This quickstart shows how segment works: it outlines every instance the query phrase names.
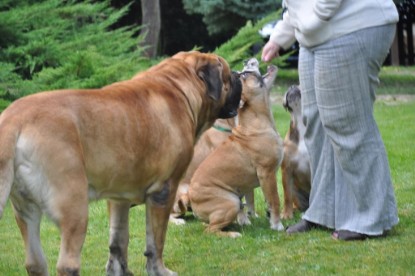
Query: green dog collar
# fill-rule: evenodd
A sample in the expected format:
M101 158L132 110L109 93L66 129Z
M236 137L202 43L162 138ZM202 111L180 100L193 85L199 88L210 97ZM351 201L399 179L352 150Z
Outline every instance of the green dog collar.
M224 132L226 132L231 133L232 131L231 129L222 127L217 125L213 125L213 129L214 128L219 131Z

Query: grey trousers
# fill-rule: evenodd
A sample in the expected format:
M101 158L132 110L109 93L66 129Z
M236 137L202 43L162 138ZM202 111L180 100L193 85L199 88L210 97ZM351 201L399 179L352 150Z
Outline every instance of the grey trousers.
M319 46L310 48L300 47L299 70L302 97L303 119L306 125L305 142L309 152L312 175L312 184L310 196L310 206L302 218L336 230L347 230L370 235L379 235L388 230L398 223L397 209L386 151L373 115L373 106L375 99L375 90L379 82L378 74L395 34L395 24L364 29L332 40Z

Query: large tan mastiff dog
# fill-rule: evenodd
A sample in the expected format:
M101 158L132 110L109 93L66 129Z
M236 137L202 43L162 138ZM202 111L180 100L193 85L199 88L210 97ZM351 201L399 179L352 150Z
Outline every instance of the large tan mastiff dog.
M255 71L241 72L241 80L243 85L242 98L244 104L238 111L239 125L232 130L232 135L210 155L204 161L195 172L189 188L189 196L194 214L199 218L208 223L206 231L223 236L240 237L240 232L226 232L222 229L235 221L242 211L241 204L241 198L259 185L270 208L270 219L271 229L280 230L284 229L279 217L279 199L277 189L276 174L283 157L283 149L282 140L275 128L275 123L270 108L269 92L277 73L277 68L272 65L264 78Z
M217 55L194 52L178 54L139 74L132 79L93 90L65 90L40 93L17 100L0 115L0 216L10 195L17 222L23 237L26 249L26 268L29 275L48 275L47 265L39 241L39 224L43 213L50 217L60 229L61 242L57 268L58 275L80 275L80 253L86 234L88 215L88 201L103 198L110 199L110 254L107 266L107 275L122 275L130 273L127 266L128 227L128 211L131 204L146 204L146 242L147 270L150 275L176 275L164 266L162 256L168 220L178 184L192 157L194 144L203 131L209 128L218 117L225 118L235 116L240 99L241 85L238 75L232 73L226 61Z

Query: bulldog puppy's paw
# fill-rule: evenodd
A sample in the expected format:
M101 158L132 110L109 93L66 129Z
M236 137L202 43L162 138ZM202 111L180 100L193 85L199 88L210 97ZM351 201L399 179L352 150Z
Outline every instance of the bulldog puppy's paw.
M251 223L247 215L244 211L240 211L237 216L237 220L238 224L242 226L245 225L251 225Z
M273 223L271 226L272 231L273 230L282 231L286 230L285 229L282 223L280 222L276 223L277 224Z

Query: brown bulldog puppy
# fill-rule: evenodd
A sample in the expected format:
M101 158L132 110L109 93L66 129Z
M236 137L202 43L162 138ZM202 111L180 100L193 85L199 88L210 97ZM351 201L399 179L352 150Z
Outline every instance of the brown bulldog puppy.
M271 229L280 230L284 229L279 217L279 199L277 190L276 173L283 158L283 147L282 140L276 130L274 120L270 108L270 100L269 93L278 70L274 65L268 68L268 73L264 78L253 70L242 72L240 77L243 85L242 100L245 104L238 110L239 125L232 130L232 135L210 155L204 161L195 172L189 188L189 196L194 214L208 224L206 231L220 235L232 237L238 237L242 235L238 232L226 232L221 230L236 220L242 211L241 204L241 198L256 187L261 187L270 210L270 219Z
M284 96L283 102L283 106L290 112L291 116L290 127L284 140L284 158L281 166L282 174L282 180L284 192L284 208L282 214L282 218L293 218L293 207L294 207L301 211L305 211L309 205L309 197L311 186L311 177L309 159L308 153L304 141L305 126L302 121L301 102L301 92L298 86L291 86Z
M217 119L212 127L205 132L203 134L195 146L194 155L184 177L180 182L176 195L175 201L172 212L170 216L170 222L179 225L185 224L185 220L180 217L185 215L187 211L191 211L190 201L188 195L188 191L191 179L198 166L205 160L207 156L230 136L232 132L232 128L238 124L238 116L228 119ZM246 205L248 210L246 215L243 211L238 216L238 220L244 224L250 224L248 216L258 217L255 211L254 190L245 194ZM256 58L252 58L245 61L243 71L251 71L260 74L259 67L259 63Z
M129 80L112 84L100 89L66 90L39 93L19 99L9 106L0 116L0 218L10 194L16 219L26 246L26 268L29 275L48 275L47 262L40 245L39 228L42 214L46 214L60 228L61 242L57 270L57 275L79 275L81 250L86 235L88 216L88 201L105 198L110 200L110 252L107 264L107 275L125 275L130 273L127 265L128 233L128 214L131 204L146 204L146 267L149 275L177 275L165 267L162 256L168 221L178 185L191 160L196 139L218 119L236 117L241 95L241 82L236 73L232 73L227 62L216 54L207 54L193 51L179 53Z
M193 158L188 167L184 178L180 181L172 211L170 215L170 222L178 225L185 224L185 220L180 217L185 215L187 211L191 209L190 202L188 195L188 190L192 176L200 164L205 160L207 156L230 136L232 132L232 128L236 126L237 116L236 117L227 119L217 119L213 126L203 133L195 146Z

